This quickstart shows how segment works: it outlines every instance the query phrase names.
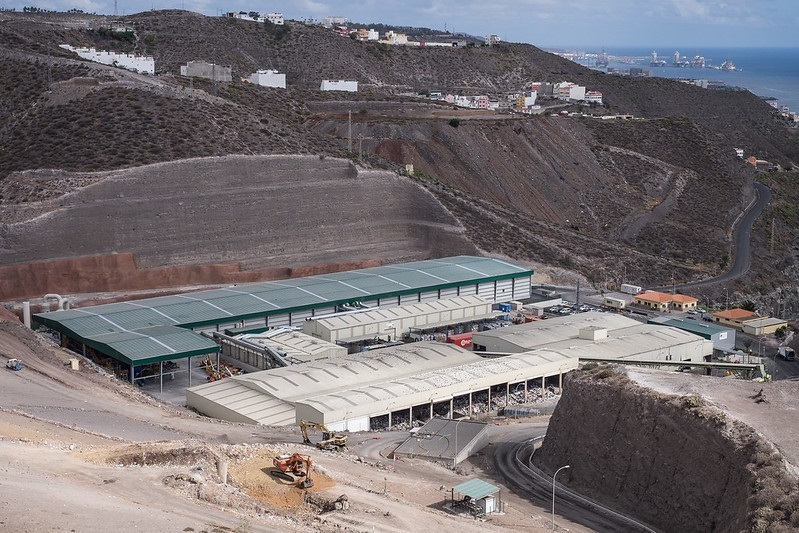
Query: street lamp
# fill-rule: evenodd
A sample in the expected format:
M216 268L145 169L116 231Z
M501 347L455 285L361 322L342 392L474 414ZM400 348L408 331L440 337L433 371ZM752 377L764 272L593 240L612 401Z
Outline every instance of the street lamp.
M566 465L557 469L553 476L552 487L552 531L555 531L555 491L556 483L555 479L557 475L561 470L570 468L570 465Z

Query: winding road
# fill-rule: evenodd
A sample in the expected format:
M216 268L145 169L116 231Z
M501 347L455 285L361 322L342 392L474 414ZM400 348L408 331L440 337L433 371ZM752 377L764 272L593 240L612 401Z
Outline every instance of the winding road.
M518 435L516 439L510 437L496 444L494 459L496 469L501 475L505 484L517 494L546 509L551 505L552 478L542 472L532 464L532 457L536 443L543 439L543 434L530 439L528 431L525 435ZM631 532L635 531L652 532L657 531L631 517L625 516L579 494L558 483L556 514L596 531L610 531ZM545 432L545 428L541 428L541 433Z
M755 182L753 186L757 195L746 211L735 223L735 230L731 250L731 255L734 261L730 269L725 273L713 278L677 285L675 289L692 288L723 282L727 282L742 276L747 273L751 265L751 233L754 222L771 200L771 193L768 187L760 183ZM672 286L665 287L661 289L671 289Z

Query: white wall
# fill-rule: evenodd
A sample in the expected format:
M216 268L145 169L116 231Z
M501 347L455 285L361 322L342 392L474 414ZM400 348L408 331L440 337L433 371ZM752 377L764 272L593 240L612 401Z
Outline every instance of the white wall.
M321 82L320 91L335 91L358 92L358 82L349 80L324 80Z
M127 69L136 72L154 74L155 69L154 64L154 58L147 56L136 56L132 54L125 54L107 51L102 51L91 48L76 48L62 43L59 47L72 51L84 59L103 64Z
M275 70L260 70L250 76L250 81L254 84L266 87L281 88L286 88L286 75L279 73Z

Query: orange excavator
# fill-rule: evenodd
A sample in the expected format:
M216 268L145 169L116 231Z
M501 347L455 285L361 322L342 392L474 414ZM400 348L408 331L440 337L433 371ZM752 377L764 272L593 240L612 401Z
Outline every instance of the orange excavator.
M273 465L278 469L270 471L272 475L278 478L292 483L296 483L299 488L306 489L311 488L314 484L311 474L312 472L312 461L310 456L295 453L291 455L287 454L276 456L273 460Z

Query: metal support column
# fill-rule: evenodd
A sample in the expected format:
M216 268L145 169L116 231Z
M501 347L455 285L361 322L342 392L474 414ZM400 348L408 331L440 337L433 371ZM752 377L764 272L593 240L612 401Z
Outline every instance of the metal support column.
M134 382L134 367L133 363L130 364L129 373L129 380L132 385Z
M488 394L487 411L491 411L491 388L489 385L488 390Z
M450 403L450 418L454 418L454 398L451 398Z
M413 427L413 423L412 412L413 406L409 407L409 423L410 427Z
M429 419L432 419L433 417L434 412L433 407L433 402L431 399L430 406L430 414Z
M509 404L510 396L510 383L509 381L506 385L506 408Z
M388 413L388 429L390 430L392 426L392 414L390 410Z
M563 373L561 372L559 372L559 389L561 389L562 391L563 385Z
M473 414L472 409L472 392L469 392L469 414L470 416Z
M188 383L189 389L192 385L192 358L190 355L188 358Z
M163 393L163 361L159 361L159 368L160 388L160 393Z

